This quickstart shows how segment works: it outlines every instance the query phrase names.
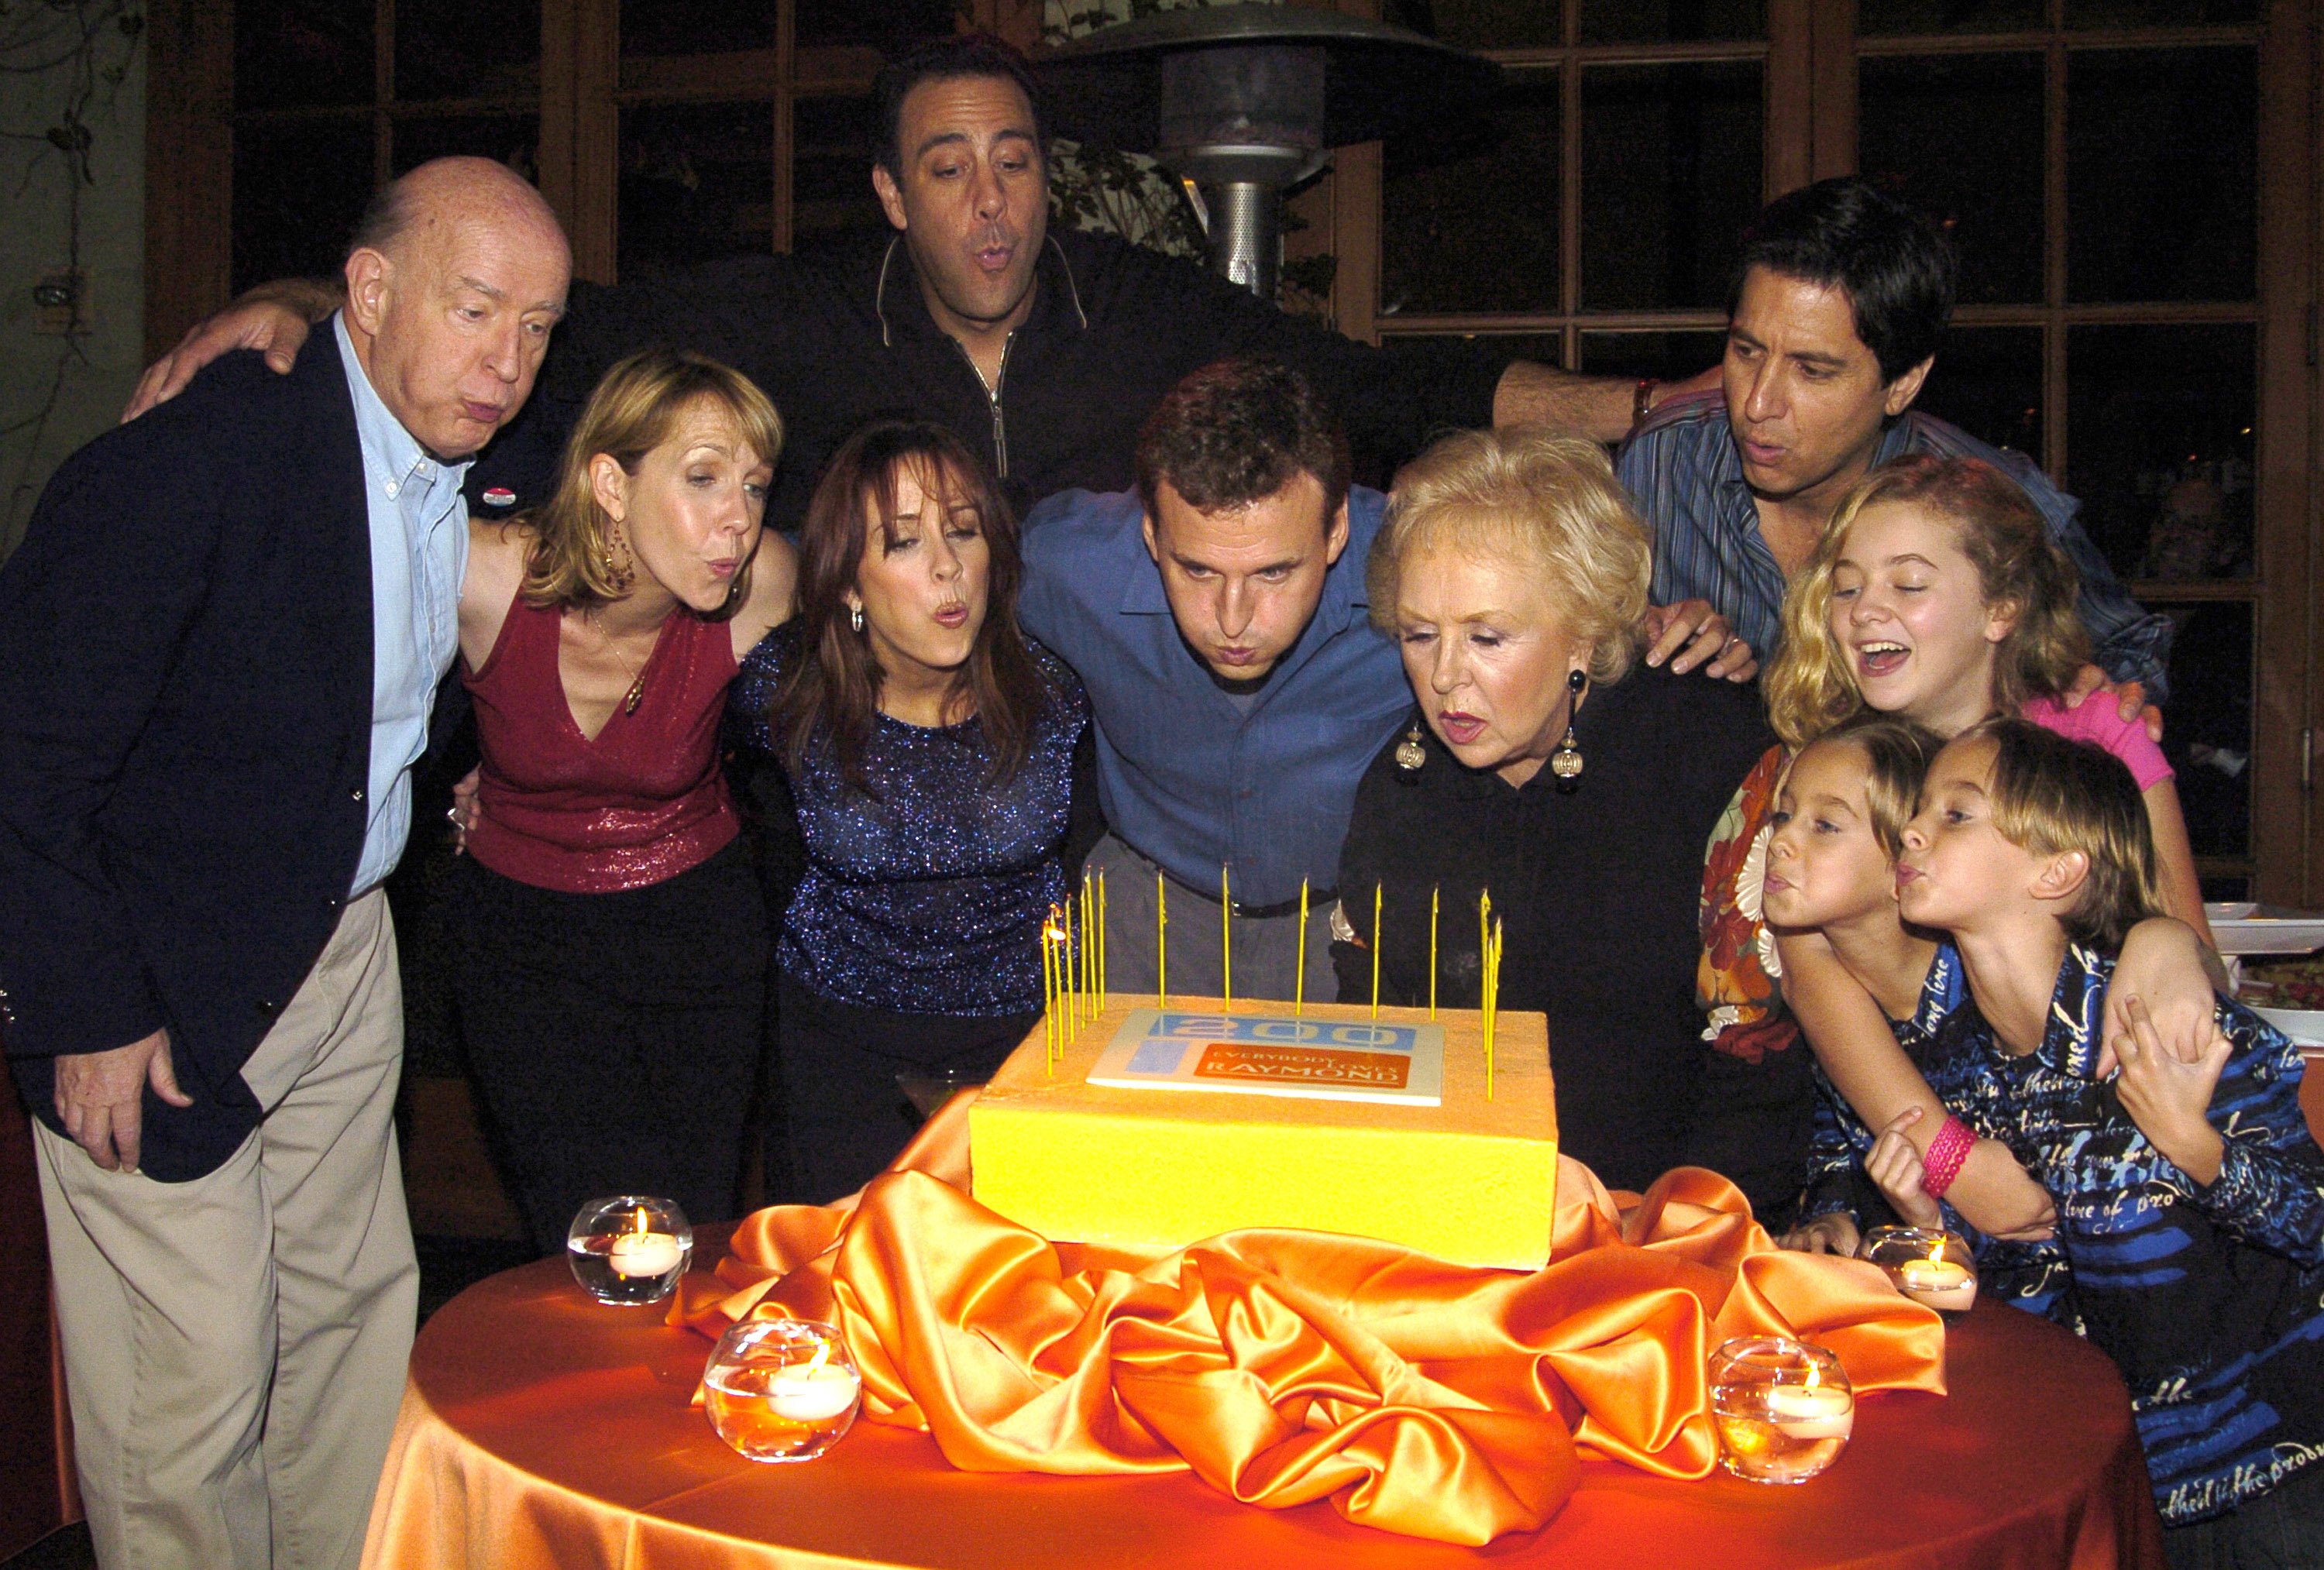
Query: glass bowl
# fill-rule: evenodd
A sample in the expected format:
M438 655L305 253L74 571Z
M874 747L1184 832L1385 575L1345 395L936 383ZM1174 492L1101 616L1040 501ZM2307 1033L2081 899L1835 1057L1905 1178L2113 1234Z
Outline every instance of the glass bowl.
M723 1440L747 1460L769 1463L807 1461L822 1455L849 1430L861 1406L861 1377L837 1330L830 1324L786 1318L742 1320L727 1329L706 1365L703 1382L706 1409L712 1426Z
M576 1214L568 1233L567 1260L576 1280L597 1302L620 1306L646 1306L667 1299L688 1263L693 1241L689 1223L676 1201L647 1196L620 1195L589 1200Z
M1826 1348L1773 1336L1733 1339L1721 1344L1711 1356L1709 1368L1712 1412L1720 1440L1720 1464L1729 1474L1758 1483L1797 1484L1817 1476L1837 1458L1853 1431L1853 1391L1836 1356Z

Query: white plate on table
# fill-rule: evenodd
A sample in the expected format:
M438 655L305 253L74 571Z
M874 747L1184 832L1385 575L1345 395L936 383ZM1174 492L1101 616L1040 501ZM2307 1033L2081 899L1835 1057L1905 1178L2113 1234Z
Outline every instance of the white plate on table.
M2206 914L2223 955L2303 954L2324 949L2324 914L2248 902L2218 902L2206 904Z

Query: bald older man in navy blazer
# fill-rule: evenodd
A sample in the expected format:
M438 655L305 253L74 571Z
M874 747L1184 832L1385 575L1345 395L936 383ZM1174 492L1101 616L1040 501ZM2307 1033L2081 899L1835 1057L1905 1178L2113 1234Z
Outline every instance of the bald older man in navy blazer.
M346 306L281 377L251 353L222 359L177 400L93 442L59 470L0 581L0 1033L36 1131L82 1490L100 1563L109 1566L355 1566L397 1408L414 1326L417 1274L392 1129L403 1032L392 929L380 886L401 853L433 692L451 664L468 532L460 488L469 457L523 404L566 296L570 260L561 230L538 193L500 164L447 159L410 172L375 197L346 262Z

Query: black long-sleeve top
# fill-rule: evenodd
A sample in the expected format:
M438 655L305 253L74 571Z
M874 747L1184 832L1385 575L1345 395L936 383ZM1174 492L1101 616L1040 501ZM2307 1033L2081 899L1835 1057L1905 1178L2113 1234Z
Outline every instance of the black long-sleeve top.
M1438 891L1438 1005L1474 1009L1480 1000L1480 895L1489 889L1505 936L1499 1007L1546 1013L1561 1146L1613 1187L1640 1189L1671 1166L1693 1161L1726 1167L1695 1116L1711 1059L1694 1000L1698 898L1706 840L1734 789L1771 741L1755 691L1696 675L1676 675L1639 665L1620 684L1591 689L1574 726L1586 769L1570 795L1545 766L1522 789L1462 766L1422 724L1426 761L1417 772L1398 768L1393 744L1377 757L1360 785L1341 867L1340 900L1349 923L1369 945L1375 885L1382 894L1380 1001L1412 1006L1427 1004L1430 891ZM1370 1001L1372 967L1369 949L1340 941L1333 945L1343 1003ZM1804 1165L1804 1116L1796 1161Z

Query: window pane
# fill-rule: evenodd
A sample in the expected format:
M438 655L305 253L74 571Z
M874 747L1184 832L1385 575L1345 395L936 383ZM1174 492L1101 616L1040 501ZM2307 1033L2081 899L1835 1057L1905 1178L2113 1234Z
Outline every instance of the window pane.
M2040 464L2043 451L2043 389L2042 330L2037 327L1955 327L1947 332L1932 373L1914 406L1951 422L1993 445L2016 449Z
M536 97L540 90L540 0L395 0L396 59L395 96L401 100L437 98Z
M2250 23L2258 19L2259 0L2066 0L2066 25L2075 28L2209 25Z
M1517 75L1484 115L1450 117L1420 132L1389 140L1386 146L1381 226L1383 313L1559 309L1559 107L1554 77Z
M622 56L711 54L774 49L777 37L777 0L624 0L621 5L620 50Z
M1738 233L1760 207L1763 180L1761 68L1755 61L1597 69L1583 77L1581 299L1589 309L1723 307Z
M2082 500L2084 526L2122 575L2236 577L2250 573L2255 363L2255 329L2247 324L2071 327L2068 339L2068 489Z
M871 185L870 171L873 160L874 116L871 99L805 99L795 105L794 221L796 240L802 243L816 234L859 227L885 228L885 219Z
M1765 7L1760 0L1582 0L1581 41L1585 43L1628 41L1684 41L1757 38L1766 36Z
M1863 36L1932 35L2020 32L2043 26L2044 18L2043 0L1858 0L1858 33Z
M1492 334L1448 335L1417 335L1390 338L1386 343L1423 344L1442 341L1448 336L1456 341L1481 344L1495 353L1559 367L1563 365L1563 335L1554 332L1530 334Z
M2255 50L2241 48L2077 52L2068 57L2068 297L2074 301L2249 299L2255 293L2256 90Z
M235 106L240 109L367 103L374 97L374 0L238 0L235 12Z
M1552 0L1436 0L1428 9L1434 22L1434 35L1444 42L1476 49L1554 47L1563 43L1562 6Z
M794 25L795 40L799 47L853 45L877 47L891 57L902 54L918 41L949 34L954 31L954 0L799 0Z
M1590 332L1581 335L1582 371L1591 374L1635 378L1654 377L1669 382L1688 379L1719 363L1724 352L1725 333L1712 328L1652 332Z
M723 256L770 251L772 236L772 110L767 103L641 106L622 109L616 264L624 282Z
M532 115L457 116L414 116L397 119L392 128L392 163L399 174L433 158L456 155L479 156L504 163L530 180L538 179L539 117Z
M1871 181L1942 221L1960 252L1960 298L1968 302L2040 302L2043 297L2043 67L2042 56L2030 53L1864 60L1859 68L1859 170Z
M2171 695L2163 750L2177 773L2176 785L2196 855L2235 857L2250 853L2251 744L2253 705L2253 608L2245 602L2211 602L2183 606L2157 605L2178 625L2170 665Z
M370 117L250 124L235 127L233 179L233 287L237 292L260 282L290 276L318 277L337 273L354 228L374 187L374 140Z

